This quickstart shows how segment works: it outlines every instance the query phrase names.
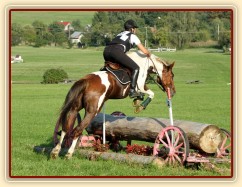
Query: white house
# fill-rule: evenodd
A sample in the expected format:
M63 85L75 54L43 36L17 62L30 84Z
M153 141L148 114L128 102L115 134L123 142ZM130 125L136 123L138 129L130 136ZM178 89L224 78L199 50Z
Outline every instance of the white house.
M64 31L69 32L67 31L73 30L74 30L74 29L71 24L72 23L68 22L61 21L57 23L64 26Z
M82 36L83 38L83 33L78 31L75 31L72 35L71 33L70 40L71 38L71 43L76 44L77 44L78 47L83 47L84 44L81 40Z

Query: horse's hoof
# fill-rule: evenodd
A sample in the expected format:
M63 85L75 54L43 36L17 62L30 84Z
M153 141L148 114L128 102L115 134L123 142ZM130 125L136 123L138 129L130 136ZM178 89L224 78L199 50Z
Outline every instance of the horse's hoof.
M56 159L58 156L59 155L53 152L50 153L50 158L52 159Z
M65 155L65 160L70 160L72 158L72 154L68 153Z
M140 106L141 100L134 100L133 103L133 107L137 107Z
M139 106L135 108L134 113L138 114L140 112L145 109L144 108L143 106Z

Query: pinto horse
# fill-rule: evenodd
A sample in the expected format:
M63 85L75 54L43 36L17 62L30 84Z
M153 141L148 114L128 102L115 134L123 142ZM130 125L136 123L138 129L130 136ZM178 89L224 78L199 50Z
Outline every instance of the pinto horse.
M87 75L74 83L67 95L60 113L60 115L57 121L57 126L62 125L62 129L60 139L56 146L51 150L50 157L54 159L57 157L61 149L62 142L67 134L71 136L72 142L65 157L68 159L72 157L75 147L80 136L85 128L89 125L91 121L101 110L105 102L109 99L122 99L127 97L129 93L130 84L122 85L114 76L114 75L107 71L98 71ZM163 88L163 91L167 91L168 88L170 88L172 97L175 93L175 88L173 80L174 75L172 71L175 62L169 65L164 61L152 54L148 59L144 54L139 51L135 52L129 52L127 55L135 61L139 65L140 69L139 75L137 83L137 91L148 95L147 99L142 103L145 108L154 97L154 92L149 89L145 86L145 82L148 74L153 73L157 73L157 78L156 82ZM84 118L77 125L73 130L74 124L79 112L82 108L85 110Z

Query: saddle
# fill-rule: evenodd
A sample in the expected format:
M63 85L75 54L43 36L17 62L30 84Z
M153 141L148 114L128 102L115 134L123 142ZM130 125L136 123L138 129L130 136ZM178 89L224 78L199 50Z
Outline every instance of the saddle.
M99 70L103 71L107 71L113 74L116 78L121 84L129 84L131 81L131 71L128 69L120 65L120 64L108 61L107 60L104 64L104 67Z

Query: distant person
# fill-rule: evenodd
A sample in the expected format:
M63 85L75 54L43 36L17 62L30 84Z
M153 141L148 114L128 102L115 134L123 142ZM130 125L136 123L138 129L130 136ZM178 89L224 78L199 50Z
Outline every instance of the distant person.
M16 60L21 60L22 58L18 53L15 57Z
M135 21L131 20L127 20L124 24L124 29L126 30L122 32L117 35L105 48L103 54L105 61L109 61L113 62L118 63L129 69L132 72L131 77L131 83L129 96L130 98L134 98L140 96L140 94L135 90L139 73L139 67L131 58L126 55L127 50L128 51L136 45L143 53L147 55L147 57L150 57L150 53L142 44L140 40L135 34L138 27Z

